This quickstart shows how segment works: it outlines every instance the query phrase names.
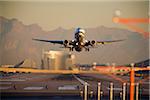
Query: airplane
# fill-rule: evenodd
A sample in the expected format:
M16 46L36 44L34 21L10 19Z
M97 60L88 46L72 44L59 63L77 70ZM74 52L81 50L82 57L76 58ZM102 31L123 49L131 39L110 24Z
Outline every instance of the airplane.
M18 68L26 61L24 60L22 61L17 64L12 67L14 68Z
M50 40L38 39L34 39L33 37L33 40L39 41L52 43L55 44L59 44L63 45L63 48L69 48L70 51L73 51L75 48L75 51L80 52L81 52L84 47L85 51L89 51L90 48L92 48L96 47L97 44L103 44L122 41L124 40L115 40L107 41L109 40L105 41L97 41L93 40L89 41L91 40L86 40L85 37L85 33L86 33L84 29L80 28L77 28L75 32L74 37L76 39L72 40Z
M21 65L24 64L25 60L22 60L22 61L14 65L3 65L0 67L9 68L20 68Z

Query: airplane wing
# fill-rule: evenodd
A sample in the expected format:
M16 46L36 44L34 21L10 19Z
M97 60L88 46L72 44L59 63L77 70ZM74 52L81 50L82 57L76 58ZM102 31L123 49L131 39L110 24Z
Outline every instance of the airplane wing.
M125 41L123 40L108 40L106 41L96 41L97 44L106 44L116 42Z
M37 39L31 39L37 41L47 42L55 44L63 44L65 42L61 40L49 40Z

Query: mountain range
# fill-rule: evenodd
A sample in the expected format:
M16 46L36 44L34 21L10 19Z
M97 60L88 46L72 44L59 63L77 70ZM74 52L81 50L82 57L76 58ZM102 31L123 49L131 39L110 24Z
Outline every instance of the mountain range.
M68 49L64 49L60 48L60 45L56 45L34 41L31 39L34 38L46 39L55 40L69 40L74 39L74 33L76 28L66 29L59 27L57 29L46 31L42 29L43 28L39 25L35 23L30 25L26 25L17 19L16 18L10 19L0 16L0 64L14 64L22 60L23 59L30 59L34 60L37 64L39 67L41 61L42 53L43 50L47 51L48 50L57 50L67 52L69 52ZM86 38L89 40L110 40L125 39L125 40L121 42L104 45L100 45L98 48L92 49L91 48L89 52L82 51L84 52L77 52L73 51L72 53L76 56L76 62L79 63L89 64L90 63L95 62L104 64L107 63L126 64L134 62L138 62L149 58L149 44L148 39L144 37L140 34L126 29L122 29L103 26L99 26L99 27L86 28Z

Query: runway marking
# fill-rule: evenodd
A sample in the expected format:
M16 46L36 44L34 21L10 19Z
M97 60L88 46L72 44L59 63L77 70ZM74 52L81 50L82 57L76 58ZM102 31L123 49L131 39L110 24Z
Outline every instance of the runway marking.
M3 84L11 85L13 83L9 82L0 82L1 86Z
M24 90L40 90L44 89L44 87L25 87Z
M142 82L142 84L150 84L150 82Z
M149 92L150 90L148 89L142 89L142 91Z
M59 85L58 90L79 90L78 85L62 85L64 86L60 86Z
M0 82L9 82L22 81L27 81L24 79L0 79Z
M122 88L113 88L113 90L118 91L122 91ZM109 86L108 88L107 86L107 90L110 90Z
M12 88L11 86L6 86L8 87L0 87L0 90L6 90Z
M76 79L82 84L85 85L86 82L89 87L90 85L90 84L80 78L73 74L73 75L75 78Z

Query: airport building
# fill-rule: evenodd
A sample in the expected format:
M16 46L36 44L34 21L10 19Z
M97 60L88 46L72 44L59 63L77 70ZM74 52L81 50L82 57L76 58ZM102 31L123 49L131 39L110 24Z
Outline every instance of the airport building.
M75 56L73 54L64 52L62 51L45 51L44 53L43 51L42 63L41 65L42 69L58 70L62 70L69 69L73 68L75 61Z

